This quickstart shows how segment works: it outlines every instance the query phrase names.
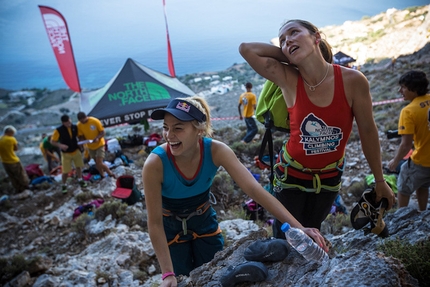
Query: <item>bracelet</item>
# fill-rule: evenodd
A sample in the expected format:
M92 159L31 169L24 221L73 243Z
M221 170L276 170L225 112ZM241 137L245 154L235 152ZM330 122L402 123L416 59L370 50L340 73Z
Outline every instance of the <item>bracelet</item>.
M168 277L171 276L175 276L175 273L173 272L167 272L162 275L162 280L163 280Z
M386 180L384 179L380 180L375 180L375 183L386 182Z

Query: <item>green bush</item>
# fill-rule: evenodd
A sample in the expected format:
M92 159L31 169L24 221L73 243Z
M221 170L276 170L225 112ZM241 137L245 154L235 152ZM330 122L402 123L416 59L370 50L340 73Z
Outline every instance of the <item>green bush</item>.
M119 219L123 217L126 213L126 210L128 205L118 200L114 200L110 201L106 201L97 209L96 210L95 215L95 219L102 221L109 215L112 215L112 219Z
M324 233L336 235L339 235L344 234L343 228L346 227L352 228L350 217L348 214L337 214L335 215L329 214L325 220L323 226L324 224Z
M81 192L75 196L76 201L81 205L92 200L93 198L92 194L89 192Z
M415 278L419 281L420 286L428 286L430 279L430 240L425 240L413 245L407 241L396 238L395 240L391 240L381 243L378 247L379 250L383 252L387 255L392 256L399 259L403 264L408 272Z
M92 219L92 217L86 213L83 213L77 218L75 220L72 224L71 227L72 231L76 233L79 237L83 237L86 241L89 237L89 235L86 229L87 225L89 224Z
M121 219L120 221L124 224L130 227L136 226L137 225L143 228L147 228L147 215L141 209L135 208L131 208L127 209L125 214Z
M0 283L4 283L11 280L22 272L29 269L29 266L40 259L39 257L34 257L27 260L22 254L17 254L10 258L0 258Z

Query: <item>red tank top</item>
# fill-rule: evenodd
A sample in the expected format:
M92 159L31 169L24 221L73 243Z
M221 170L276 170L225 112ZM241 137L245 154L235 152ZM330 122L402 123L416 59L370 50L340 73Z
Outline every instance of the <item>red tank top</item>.
M312 168L323 168L328 165L339 160L344 154L346 145L352 129L353 117L352 110L346 98L342 79L341 68L337 65L333 65L334 69L334 96L332 102L327 107L320 107L313 104L309 99L305 91L304 83L302 77L299 75L298 79L295 104L292 108L288 108L290 119L290 126L291 130L290 137L286 145L287 150L291 157L300 163L305 167Z

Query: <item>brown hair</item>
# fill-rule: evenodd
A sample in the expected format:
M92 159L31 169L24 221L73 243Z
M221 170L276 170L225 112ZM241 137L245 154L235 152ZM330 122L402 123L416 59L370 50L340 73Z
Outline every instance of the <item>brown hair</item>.
M318 32L321 34L323 34L316 26L309 22L305 20L295 19L294 19L286 21L284 24L281 25L280 30L286 25L290 23L297 23L308 30L311 35L313 35ZM333 62L333 55L331 46L326 40L321 38L321 40L319 43L319 47L322 54L326 62L331 63Z

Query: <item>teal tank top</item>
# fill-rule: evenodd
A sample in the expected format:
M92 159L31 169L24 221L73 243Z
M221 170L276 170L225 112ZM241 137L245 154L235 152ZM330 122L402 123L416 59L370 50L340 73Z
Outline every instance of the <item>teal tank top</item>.
M160 146L157 147L151 152L158 155L162 161L163 167L163 172L162 195L164 197L175 199L180 199L192 197L206 192L211 187L213 179L218 169L219 168L213 163L211 149L212 138L202 138L203 143L202 145L203 149L202 156L203 156L201 169L192 180L185 179L176 168L172 160L168 156L165 150Z

